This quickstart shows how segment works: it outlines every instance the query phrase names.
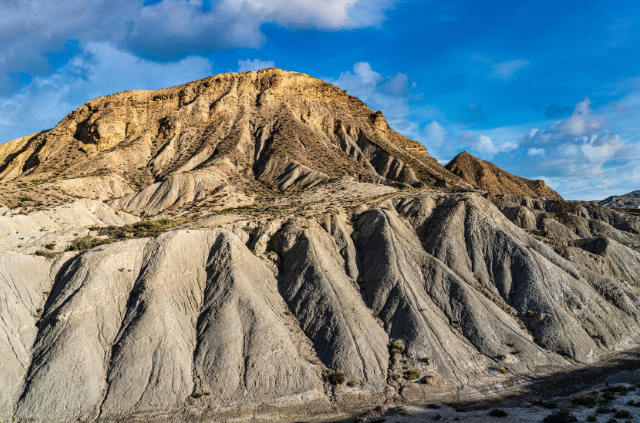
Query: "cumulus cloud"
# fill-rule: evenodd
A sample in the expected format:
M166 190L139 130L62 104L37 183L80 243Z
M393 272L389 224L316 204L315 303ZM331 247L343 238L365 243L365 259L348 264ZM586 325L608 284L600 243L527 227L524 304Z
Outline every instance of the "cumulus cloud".
M266 23L297 29L339 30L378 25L384 18L386 11L393 7L395 0L327 0L320 2L313 0L219 0L210 5L202 0L164 0L147 5L144 0L59 0L54 2L46 0L4 0L0 17L0 90L6 93L15 82L7 74L24 73L35 75L49 74L55 67L55 60L51 60L51 53L67 54L65 44L71 39L83 44L94 42L105 42L141 57L158 61L175 61L194 54L201 54L220 49L240 47L258 47L265 39L260 27Z
M506 142L496 145L495 145L493 141L489 136L483 135L476 136L473 131L462 132L456 141L458 147L469 151L473 154L483 159L491 159L499 153L509 152L517 148L517 144L510 142Z
M591 106L591 100L586 98L577 104L572 114L566 118L553 124L543 131L534 131L524 135L520 140L519 144L524 147L536 147L557 145L561 143L572 142L584 142L589 140L593 141L605 131L609 129L609 124L606 118L603 114L595 113Z
M408 121L410 93L408 75L400 73L390 77L386 77L372 69L368 62L357 62L353 68L353 72L348 71L341 73L337 79L326 81L347 90L349 94L356 96L374 110L381 110L393 128L404 133L420 131L417 124Z
M612 169L625 166L629 163L637 161L640 157L640 146L637 141L623 140L619 134L613 133L613 129L604 114L599 113L593 110L590 99L587 98L577 104L570 116L554 123L543 130L534 129L521 136L518 145L527 150L527 156L539 158L528 165L534 172L543 173L554 180L558 188L568 193L576 193L596 183L603 186L611 183ZM539 160L543 155L546 160Z
M433 145L437 146L441 144L445 141L446 133L445 129L438 121L433 121L426 125L423 131L425 144L429 145Z
M273 60L263 61L256 59L252 60L248 59L246 60L239 60L238 63L239 67L237 72L256 71L263 69L272 68L276 66Z
M141 59L132 54L103 43L91 43L84 47L84 53L75 56L54 75L46 77L37 77L18 94L0 99L0 143L25 135L55 126L64 116L90 99L118 91L134 89L158 89L180 84L210 75L212 65L209 60L199 57L188 57L177 62L163 64Z
M506 80L512 78L516 72L528 66L530 61L518 59L520 60L514 60L502 62L497 64L493 66L489 77Z

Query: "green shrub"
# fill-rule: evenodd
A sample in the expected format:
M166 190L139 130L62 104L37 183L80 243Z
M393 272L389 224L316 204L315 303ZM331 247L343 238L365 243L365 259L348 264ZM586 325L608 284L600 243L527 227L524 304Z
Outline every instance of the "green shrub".
M405 372L403 377L407 380L415 380L419 378L421 374L420 373L419 371L413 370L409 370Z
M91 249L98 246L111 243L115 241L115 240L107 238L107 239L98 238L87 235L88 236L81 237L74 240L67 249L67 251L82 251L86 250Z
M600 402L600 398L596 395L588 393L580 393L574 397L571 401L574 404L579 405L586 406L590 408L595 406Z
M344 373L342 372L335 372L331 374L330 378L330 382L336 385L341 384L342 384L346 381L346 377Z
M50 243L49 243L44 246L47 250L54 250L56 245L56 243L54 242Z
M631 417L631 413L629 411L625 410L618 410L614 415L615 418L627 418Z
M22 196L24 197L19 197L19 201L21 202L30 201L34 201L32 197L28 196Z
M35 252L35 255L40 256L47 257L45 258L51 259L56 258L56 254L53 252L45 250L39 250Z
M178 226L192 221L196 219L195 216L191 218L174 221L169 219L150 220L137 222L133 224L119 227L111 226L104 228L91 227L92 230L99 230L100 235L119 240L157 236L168 231L168 230Z
M391 354L399 354L403 353L405 349L402 345L395 341L393 341L389 343L389 347Z

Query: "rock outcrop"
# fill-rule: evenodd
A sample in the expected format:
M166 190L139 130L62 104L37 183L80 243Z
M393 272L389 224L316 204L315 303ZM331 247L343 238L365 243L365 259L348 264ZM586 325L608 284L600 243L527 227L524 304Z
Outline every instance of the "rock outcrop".
M530 180L513 175L499 168L491 163L477 158L466 152L462 152L447 164L445 168L470 183L486 191L497 195L504 194L513 194L531 197L543 197L554 200L562 200L562 197L556 192L547 186L543 180Z

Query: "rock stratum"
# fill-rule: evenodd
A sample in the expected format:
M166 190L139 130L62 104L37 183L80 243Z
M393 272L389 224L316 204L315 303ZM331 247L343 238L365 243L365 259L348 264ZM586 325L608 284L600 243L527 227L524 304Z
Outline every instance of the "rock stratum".
M581 368L639 341L640 218L603 207L566 202L549 189L523 196L522 189L539 186L502 181L497 193L477 181L440 167L420 145L390 130L383 117L337 88L308 76L274 69L240 74L225 74L166 90L122 93L94 100L66 117L55 129L1 145L3 206L0 215L0 420L18 422L199 421L284 421L348 415L383 404L495 396L497 386L527 383L534 375Z

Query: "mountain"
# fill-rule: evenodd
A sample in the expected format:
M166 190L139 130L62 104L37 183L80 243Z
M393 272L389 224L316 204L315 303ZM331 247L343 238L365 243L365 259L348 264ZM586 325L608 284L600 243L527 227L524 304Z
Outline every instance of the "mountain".
M466 152L462 152L447 164L445 168L466 181L488 192L498 195L509 193L533 197L543 197L555 200L562 200L562 197L552 189L547 186L543 180L530 180L513 175L499 168L495 165L491 163L477 158Z
M494 394L498 386L519 387L534 375L583 369L639 341L640 219L606 207L565 202L545 186L512 175L467 155L459 156L453 172L438 165L421 145L394 132L381 115L339 89L307 75L274 70L220 75L165 90L125 92L93 100L67 116L56 128L1 145L0 251L0 421L288 421L341 419L376 407L436 401L478 401Z
M636 208L640 207L640 190L636 190L631 192L624 195L618 196L611 196L596 203L602 206L624 208Z
M350 176L359 181L379 183L390 181L417 187L432 187L436 185L467 186L464 182L441 166L427 152L424 146L393 131L381 112L373 112L362 102L339 88L307 75L274 69L255 72L223 74L171 88L152 91L128 91L92 100L67 116L55 128L0 145L0 181L18 190L25 184L41 186L30 190L30 196L36 200L46 201L44 188L59 188L59 198L69 199L76 195L100 199L118 197L192 171L200 171L200 182L212 188L228 186L242 190L271 189L291 191L313 186L335 177ZM16 205L18 198L0 194L0 203Z

